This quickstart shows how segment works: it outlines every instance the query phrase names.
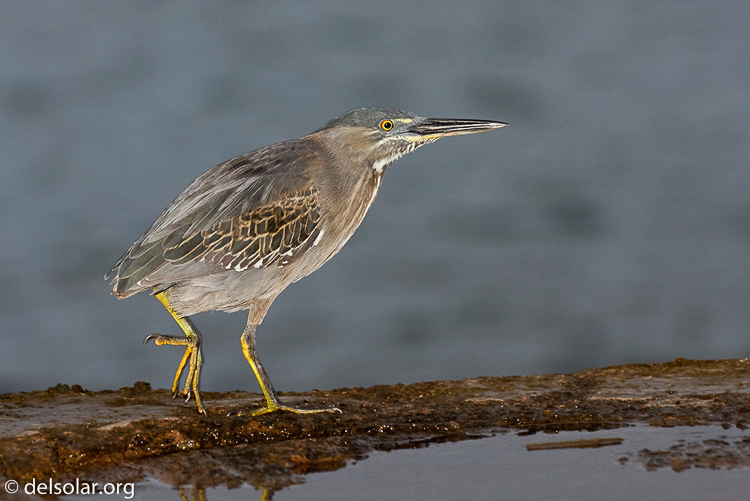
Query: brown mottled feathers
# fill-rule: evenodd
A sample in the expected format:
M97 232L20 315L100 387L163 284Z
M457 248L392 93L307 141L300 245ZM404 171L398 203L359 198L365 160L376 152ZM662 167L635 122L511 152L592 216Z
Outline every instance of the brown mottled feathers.
M176 244L164 249L163 254L166 260L175 265L185 264L189 262L207 262L220 265L224 268L243 271L251 267L259 268L276 264L280 267L294 261L312 243L319 230L317 226L320 216L317 201L317 191L313 188L309 188L303 192L293 194L276 204L259 207L255 210L216 224L209 229L198 232Z

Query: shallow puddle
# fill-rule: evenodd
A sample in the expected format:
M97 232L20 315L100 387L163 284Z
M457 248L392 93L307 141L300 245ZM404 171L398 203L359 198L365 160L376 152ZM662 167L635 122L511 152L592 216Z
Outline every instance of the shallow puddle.
M564 432L523 436L510 432L482 439L434 445L424 448L371 453L366 460L354 462L340 470L306 475L303 482L272 493L272 499L285 501L318 499L337 500L427 499L436 501L462 499L481 500L514 499L586 500L630 500L634 499L685 500L746 500L750 486L750 471L745 467L734 468L731 464L717 465L714 469L699 465L676 471L669 467L649 467L647 450L653 452L673 450L687 444L703 444L705 452L710 450L714 441L734 443L750 439L750 434L735 428L726 430L720 426L660 428L637 425L618 429L593 432ZM136 485L136 499L205 499L213 501L236 499L261 500L264 493L248 484L232 490L225 487L211 488L200 491L188 487L180 491L154 481ZM526 445L551 442L587 440L594 438L623 438L620 445L595 448L574 448L528 451Z

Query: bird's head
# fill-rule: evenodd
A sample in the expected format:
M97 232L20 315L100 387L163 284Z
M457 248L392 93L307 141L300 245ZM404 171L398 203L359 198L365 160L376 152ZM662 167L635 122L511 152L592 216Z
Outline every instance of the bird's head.
M475 133L505 127L506 123L488 120L462 119L446 119L424 118L407 111L383 108L359 108L343 114L333 119L312 134L322 138L329 148L335 153L342 153L357 163L366 165L381 174L387 166L397 159L421 146L447 136Z

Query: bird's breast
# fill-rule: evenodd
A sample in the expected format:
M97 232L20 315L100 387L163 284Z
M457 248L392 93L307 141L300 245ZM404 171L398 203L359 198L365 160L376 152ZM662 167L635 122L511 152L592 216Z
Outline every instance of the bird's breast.
M382 174L375 174L364 179L353 187L348 193L340 193L333 195L337 198L330 202L330 195L321 199L325 205L322 209L321 226L322 235L318 235L317 242L312 247L319 252L322 260L321 265L340 250L352 236L363 220L376 197L382 182Z

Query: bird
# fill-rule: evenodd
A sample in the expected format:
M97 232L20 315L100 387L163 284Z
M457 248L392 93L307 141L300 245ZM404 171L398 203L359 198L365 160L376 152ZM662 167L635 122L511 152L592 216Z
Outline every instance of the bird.
M424 118L398 109L369 107L354 109L339 116L307 135L260 148L217 165L198 177L163 211L150 228L124 253L104 278L112 277L112 294L121 300L148 289L162 303L181 328L185 336L150 334L143 342L153 340L157 346L170 345L186 347L173 381L172 392L175 397L186 365L187 375L182 393L187 403L193 395L199 414L207 414L199 392L202 337L189 316L205 311L248 311L247 322L240 339L243 353L256 377L266 401L260 408L246 414L257 415L281 410L296 413L341 412L336 408L305 408L282 403L258 357L255 346L256 331L274 300L286 287L317 270L342 248L363 220L378 193L385 171L394 161L424 145L447 136L475 133L505 127L507 123L490 120Z

